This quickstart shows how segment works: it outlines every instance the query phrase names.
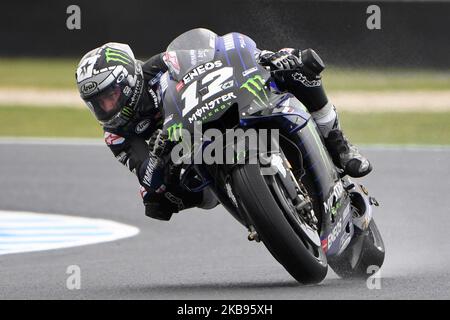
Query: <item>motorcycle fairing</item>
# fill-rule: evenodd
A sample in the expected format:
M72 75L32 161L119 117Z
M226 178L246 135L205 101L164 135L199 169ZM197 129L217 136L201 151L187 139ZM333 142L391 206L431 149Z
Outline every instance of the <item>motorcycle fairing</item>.
M215 54L209 62L209 70L205 70L207 62L195 63L189 68L182 65L177 66L179 70L186 70L185 75L177 74L172 70L167 72L161 79L161 88L165 117L164 129L168 130L171 126L179 126L192 132L194 122L199 121L205 124L221 118L228 109L234 105L238 106L239 119L243 125L253 121L259 116L259 122L275 116L286 116L286 126L293 132L305 126L310 117L299 101L284 110L279 107L285 104L293 96L289 94L276 94L268 81L271 73L258 64L255 58L258 50L254 41L247 36L237 33L230 33L214 39ZM192 50L170 50L172 56L180 56L176 61L187 61L187 52L192 55ZM181 48L175 39L169 47ZM186 35L182 35L182 41L186 42ZM186 82L182 78L187 75ZM211 95L211 91L218 91ZM198 51L193 50L196 55Z

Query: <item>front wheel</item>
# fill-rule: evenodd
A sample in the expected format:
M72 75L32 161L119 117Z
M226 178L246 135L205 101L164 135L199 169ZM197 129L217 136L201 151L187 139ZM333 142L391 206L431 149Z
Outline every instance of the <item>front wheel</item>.
M283 188L275 176L265 176L261 174L261 169L259 165L246 164L235 168L231 175L234 194L241 210L245 211L247 216L264 244L271 253L296 280L303 284L319 283L326 277L328 267L326 257L319 242L311 240L305 232L306 224L299 219L293 218L293 214L287 208L291 208L287 198L283 196Z

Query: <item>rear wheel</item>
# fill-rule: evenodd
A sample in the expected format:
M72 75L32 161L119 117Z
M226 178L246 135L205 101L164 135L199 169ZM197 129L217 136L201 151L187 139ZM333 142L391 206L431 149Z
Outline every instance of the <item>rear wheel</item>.
M240 207L246 214L261 240L271 253L296 280L304 284L319 283L324 279L327 273L327 261L320 244L320 239L316 231L301 217L295 212L295 207L289 198L278 175L262 175L260 166L248 164L236 167L232 173L233 191Z

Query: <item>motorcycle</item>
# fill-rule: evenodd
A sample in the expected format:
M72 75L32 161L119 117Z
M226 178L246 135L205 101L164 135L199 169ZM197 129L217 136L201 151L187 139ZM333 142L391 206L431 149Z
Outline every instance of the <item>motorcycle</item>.
M274 79L275 73L259 65L255 59L256 43L250 38L237 32L220 36L209 30L200 28L185 32L172 41L163 56L169 70L160 76L159 82L164 108L164 130L172 142L182 134L177 134L181 129L195 135L195 125L200 123L203 132L209 129L218 130L224 137L227 130L276 129L279 134L277 151L270 154L272 160L255 163L232 161L234 163L183 163L179 179L182 186L190 191L209 193L208 199L217 199L248 231L248 239L263 243L277 261L301 284L319 283L325 278L329 265L340 277L368 277L370 267L381 268L385 255L384 243L373 218L373 207L379 204L368 192L364 186L354 182L333 164L315 125L303 104L291 94L277 90ZM249 158L253 147L245 144L244 152L235 152L235 158ZM204 150L208 139L200 139L200 150ZM274 174L265 174L270 169L276 169Z

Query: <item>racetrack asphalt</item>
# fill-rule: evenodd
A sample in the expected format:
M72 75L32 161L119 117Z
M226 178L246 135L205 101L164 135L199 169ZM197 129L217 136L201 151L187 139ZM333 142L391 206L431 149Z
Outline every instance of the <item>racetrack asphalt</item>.
M73 145L30 145L26 144L0 144L0 210L13 210L52 213L108 219L138 227L141 231L137 236L117 241L65 249L4 255L0 255L0 299L418 299L450 299L450 242L448 238L450 227L450 215L448 193L450 189L450 148L424 149L361 148L374 164L374 173L361 181L379 201L381 205L375 212L375 218L384 239L387 250L385 264L381 270L381 288L369 290L364 280L341 280L330 270L327 277L320 285L301 286L275 261L262 244L248 241L246 230L221 207L208 211L193 209L175 215L170 222L157 221L145 217L138 189L137 179L117 162L106 147ZM66 288L67 268L71 265L79 265L81 272L81 290L70 290Z

